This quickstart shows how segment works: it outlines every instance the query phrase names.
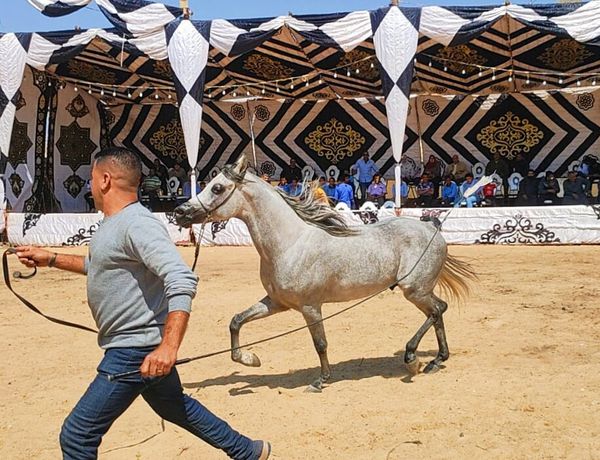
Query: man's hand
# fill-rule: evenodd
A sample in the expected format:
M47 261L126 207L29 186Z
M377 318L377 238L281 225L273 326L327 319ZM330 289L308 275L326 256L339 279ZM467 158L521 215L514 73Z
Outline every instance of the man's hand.
M167 345L161 344L152 352L146 356L140 369L142 377L148 378L151 377L161 377L169 374L177 359L177 349Z
M36 267L46 267L54 256L54 253L43 249L27 246L21 246L16 248L16 253L21 263L30 268Z
M142 364L140 370L142 377L160 377L168 375L171 371L177 359L177 353L183 339L189 318L189 313L182 311L173 311L168 314L165 324L162 342L154 351L147 355Z

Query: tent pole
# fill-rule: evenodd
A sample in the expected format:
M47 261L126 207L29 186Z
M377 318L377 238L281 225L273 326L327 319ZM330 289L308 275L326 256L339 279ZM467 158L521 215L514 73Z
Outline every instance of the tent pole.
M419 146L420 159L422 168L424 167L424 150L423 146L422 133L420 119L418 107L419 107L418 102L418 96L416 96L414 100L415 100L415 109L417 125L418 136Z

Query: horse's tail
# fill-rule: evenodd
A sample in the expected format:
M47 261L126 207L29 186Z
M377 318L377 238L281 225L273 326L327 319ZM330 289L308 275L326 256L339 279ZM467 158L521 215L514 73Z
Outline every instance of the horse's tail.
M456 257L447 254L446 259L438 280L438 284L445 295L452 301L461 303L470 295L471 289L470 282L475 282L478 278L470 264Z

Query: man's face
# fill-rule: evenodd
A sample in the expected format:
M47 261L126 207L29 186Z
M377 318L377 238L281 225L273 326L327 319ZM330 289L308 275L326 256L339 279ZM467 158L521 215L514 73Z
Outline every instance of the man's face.
M495 153L493 157L495 161L499 161L500 159L500 155L497 153Z
M457 155L453 155L452 160L454 163L458 163L459 159Z
M335 179L333 178L329 178L329 186L331 187L335 186Z
M103 199L102 193L101 191L103 176L100 170L101 169L94 164L93 163L92 167L90 179L90 186L96 209L102 211Z
M572 172L571 171L568 175L568 180L572 182L574 182L576 179L576 174Z
M321 178L319 180L319 185L322 186L326 183L325 179Z
M364 155L363 153L363 157L364 161L368 161L369 159L369 154L365 153Z
M466 177L466 182L470 184L471 182L472 184L473 178L474 177L469 176Z
M293 159L290 160L290 165L291 167L295 167L296 165L296 161Z

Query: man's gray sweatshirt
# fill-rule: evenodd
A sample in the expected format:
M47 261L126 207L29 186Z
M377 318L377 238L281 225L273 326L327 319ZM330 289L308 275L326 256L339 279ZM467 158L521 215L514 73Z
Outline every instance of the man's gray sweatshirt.
M99 331L98 342L103 349L122 347L145 347L158 345L162 339L163 326L168 313L174 311L191 312L191 299L195 296L198 279L183 261L171 240L164 225L139 203L133 203L112 216L105 218L91 240L86 265L88 302Z

